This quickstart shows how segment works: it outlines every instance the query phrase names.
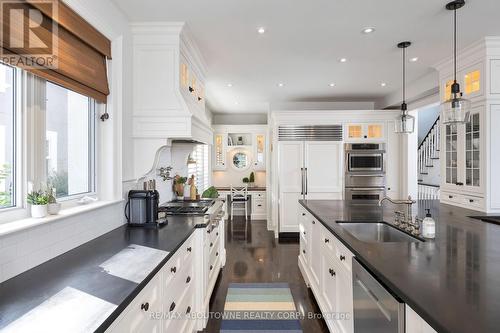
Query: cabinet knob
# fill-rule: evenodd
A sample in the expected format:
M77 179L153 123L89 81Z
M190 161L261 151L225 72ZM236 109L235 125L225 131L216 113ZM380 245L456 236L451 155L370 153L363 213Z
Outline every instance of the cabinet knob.
M171 307L170 305L169 311L171 312L175 309L176 305L175 302L172 302Z
M332 269L330 267L329 272L331 276L335 276L336 274L336 272Z
M216 252L216 258L219 254L219 252Z
M191 306L188 306L187 311L186 309L186 314L189 314L191 311Z
M305 250L302 251L304 255L306 252Z
M313 225L317 223L313 220L312 223Z
M177 270L175 266L171 268L171 272L174 273L176 273Z
M306 216L306 214L304 213L302 213L302 216Z
M258 204L258 207L262 207L262 205L260 204Z
M191 93L194 92L194 88L190 86L189 87L188 89L190 93L191 91Z
M210 266L210 271L213 270L213 265Z
M345 259L346 259L344 255L340 255L340 259L341 261L345 261Z
M306 231L304 231L303 234L306 235Z
M141 305L141 310L146 311L148 311L149 307L149 303L147 302L142 304Z
M213 247L213 243L210 243L210 247Z
M331 241L327 238L325 238L324 241L325 243L329 243Z
M448 197L449 199L453 199L453 196L449 195Z
M220 233L216 232L216 236L219 236L219 234Z
M186 280L186 284L187 284L191 281L191 277L189 275Z
M201 101L203 99L200 97L198 97L198 101Z
M192 247L188 247L187 250L188 252L192 252Z
M473 199L469 199L469 202L472 203L475 201Z

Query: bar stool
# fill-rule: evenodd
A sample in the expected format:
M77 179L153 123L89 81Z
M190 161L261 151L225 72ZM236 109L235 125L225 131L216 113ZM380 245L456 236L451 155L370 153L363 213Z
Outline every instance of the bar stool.
M245 186L241 188L234 188L231 184L231 220L233 220L234 213L233 215L235 205L240 205L244 206L245 214L245 221L247 220L248 216L248 204L249 200L248 191L248 186Z

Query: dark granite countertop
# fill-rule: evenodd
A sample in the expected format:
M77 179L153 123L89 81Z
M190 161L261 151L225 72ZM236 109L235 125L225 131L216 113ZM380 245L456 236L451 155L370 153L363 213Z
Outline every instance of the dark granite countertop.
M45 314L43 310L49 306L57 306L60 298L78 297L77 308L68 310L78 316L88 303L88 308L102 306L108 313L104 316L100 316L92 326L98 332L104 332L109 326L154 276L197 227L206 227L203 216L169 216L167 225L159 229L122 226L30 270L0 284L0 331L18 331L21 326L25 332L33 324L33 316L24 320L26 313ZM101 266L119 253L132 248L147 251L141 254L152 254L152 264L143 277L138 281L123 278L106 273ZM82 312L81 321L90 321L88 317ZM58 320L65 320L62 312ZM79 296L85 305L79 303ZM23 325L18 326L20 318Z
M365 266L390 290L411 307L438 332L459 333L482 332L498 332L500 328L500 226L468 218L473 215L486 215L477 212L439 203L438 201L419 201L417 209L420 217L425 216L424 208L430 208L436 223L436 238L425 242L395 243L370 243L359 241L335 221L380 221L393 222L395 206L388 203L381 207L374 203L354 204L348 201L303 201L299 202L349 248L360 262Z

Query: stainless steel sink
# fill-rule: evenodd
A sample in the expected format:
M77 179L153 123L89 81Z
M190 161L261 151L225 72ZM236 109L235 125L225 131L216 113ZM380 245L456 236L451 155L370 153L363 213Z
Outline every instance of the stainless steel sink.
M365 242L376 242L380 243L395 242L422 242L423 240L406 233L384 222L373 223L361 222L336 222L341 226L359 240Z

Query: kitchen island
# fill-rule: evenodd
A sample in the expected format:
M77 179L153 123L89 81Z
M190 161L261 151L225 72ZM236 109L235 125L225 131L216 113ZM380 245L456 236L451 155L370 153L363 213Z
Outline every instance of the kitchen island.
M173 330L180 329L181 319L168 324L163 320L153 320L150 314L167 312L171 305L169 300L175 296L177 304L175 311L186 311L179 306L193 307L193 312L202 310L195 307L195 296L203 286L201 276L207 272L201 270L204 246L212 236L221 232L204 216L168 216L168 225L158 228L143 228L123 226L0 284L0 332L124 332L122 325L129 331L152 331L160 325L168 325ZM213 265L213 273L224 264Z
M359 240L336 222L342 221L375 222L385 221L391 223L395 220L394 211L402 208L388 203L381 207L375 202L354 203L349 201L307 201L301 200L300 205L333 236L340 242L340 247L345 247L345 252L350 252L364 266L392 293L409 306L437 332L458 333L481 332L498 332L500 325L499 307L500 303L500 226L469 218L468 216L485 215L478 212L441 204L437 201L419 201L416 208L419 216L424 217L424 208L429 208L436 221L436 238L432 240L408 242L368 242ZM331 242L327 238L310 240L313 244Z

